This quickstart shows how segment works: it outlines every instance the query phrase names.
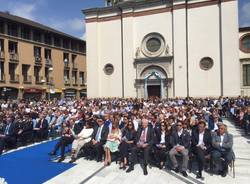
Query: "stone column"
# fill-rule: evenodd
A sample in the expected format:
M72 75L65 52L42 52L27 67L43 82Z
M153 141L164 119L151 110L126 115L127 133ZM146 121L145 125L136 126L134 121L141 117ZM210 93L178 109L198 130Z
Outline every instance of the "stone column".
M78 99L79 101L80 97L80 90L76 90L76 99Z
M161 99L165 97L164 91L164 87L163 89L164 85L163 87L163 81L164 80L160 79L160 83L161 93Z
M144 98L147 99L148 97L147 83L147 79L145 79L144 86Z

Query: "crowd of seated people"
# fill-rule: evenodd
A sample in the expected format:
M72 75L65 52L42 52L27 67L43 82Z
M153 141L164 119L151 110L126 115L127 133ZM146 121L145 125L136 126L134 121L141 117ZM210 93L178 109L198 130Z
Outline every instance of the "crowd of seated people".
M141 161L144 176L148 174L147 168L149 164L153 163L161 169L167 165L172 168L176 173L180 172L183 176L187 177L187 171L191 154L196 158L198 165L197 178L202 178L202 173L204 169L207 155L216 163L221 162L221 164L217 164L219 174L224 177L227 173L228 166L234 158L233 147L233 139L226 126L223 122L223 117L229 117L232 112L230 108L235 106L240 107L238 101L244 101L242 108L246 108L249 103L249 99L240 97L235 99L227 98L223 98L215 99L211 98L201 99L187 98L165 99L136 99L104 98L92 99L48 101L44 100L33 102L20 101L17 103L11 102L3 102L1 106L0 123L0 153L10 145L19 141L24 144L28 139L41 141L45 139L49 136L60 136L58 142L49 154L54 156L60 149L60 157L58 163L65 159L65 147L72 144L71 157L70 163L75 162L80 155L90 160L103 161L105 166L109 166L114 156L119 158L120 169L131 173L134 169L134 165Z
M81 112L75 113L75 116L71 118L72 112L69 113L67 108L71 102L69 100L68 102L64 101L63 103L59 101L49 102L45 100L37 101L23 101L25 100L15 101L10 100L6 101L0 101L0 156L3 152L16 147L27 145L29 143L39 142L47 139L50 137L55 137L62 134L61 129L63 124L70 120L75 124L76 134L81 130L82 116ZM80 122L79 125L75 123L76 121ZM62 103L63 105L59 104Z
M202 172L205 166L206 158L211 158L216 163L223 162L218 165L218 172L221 176L225 177L228 171L228 166L234 158L232 134L228 133L226 125L222 121L222 117L227 116L227 112L228 98L214 99L192 99L187 99L159 100L115 99L92 99L83 101L84 113L84 124L81 131L86 133L77 134L72 129L71 124L68 125L70 141L64 143L66 146L74 141L70 163L75 162L81 149L86 159L95 160L99 162L103 160L105 166L109 166L115 153L119 153L119 158L120 168L129 172L134 171L134 166L138 161L138 157L142 157L142 167L144 175L148 174L147 167L149 163L153 161L161 170L167 163L176 173L180 172L183 176L187 177L187 171L190 158L190 155L195 156L198 164L197 178L202 178ZM59 161L65 160L64 154ZM84 135L81 141L77 140ZM182 162L178 162L179 158L181 158ZM53 150L51 154L56 154Z
M233 120L231 121L235 122L235 125L243 129L244 135L248 136L250 132L250 111L249 102L247 98L243 98L237 100L233 99L229 100L228 105L228 116Z

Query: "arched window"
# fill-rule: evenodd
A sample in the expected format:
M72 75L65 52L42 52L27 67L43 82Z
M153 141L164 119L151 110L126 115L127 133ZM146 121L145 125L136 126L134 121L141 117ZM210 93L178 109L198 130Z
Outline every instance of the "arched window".
M247 53L250 53L250 34L246 34L242 36L240 40L240 50Z

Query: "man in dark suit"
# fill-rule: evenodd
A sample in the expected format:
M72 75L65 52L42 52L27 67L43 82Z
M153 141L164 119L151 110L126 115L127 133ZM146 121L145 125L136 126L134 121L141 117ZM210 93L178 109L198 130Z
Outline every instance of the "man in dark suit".
M198 124L198 129L194 129L192 132L192 144L191 148L192 152L196 155L198 163L198 172L196 177L198 178L202 178L202 171L204 167L205 161L205 156L209 154L211 152L212 148L212 140L211 133L209 129L206 129L206 122L202 120L200 120Z
M222 123L222 119L221 118L220 119L218 115L214 114L215 115L210 115L209 117L208 126L209 130L211 130L213 132L217 131L218 127L218 124Z
M40 118L34 129L34 139L37 140L42 140L47 138L48 134L48 129L49 127L48 122L45 117L46 117L46 114L44 113L43 112L40 116Z
M156 114L153 114L151 120L150 124L149 122L149 127L153 129L155 134L160 134L161 126L160 122L158 121L157 116Z
M24 117L23 115L22 121L19 121L17 137L18 141L20 141L21 144L24 145L26 144L29 139L30 141L33 135L33 124L31 119L29 115L30 114L24 114Z
M222 164L219 164L223 167L219 170L219 175L220 173L222 177L225 177L227 174L228 170L228 166L231 162L233 159L234 154L233 151L232 146L233 148L233 136L227 132L227 128L226 125L222 124L219 124L219 131L215 134L213 134L212 139L212 146L213 146L215 150L212 153L212 157L215 162L216 163L220 163L222 160Z
M130 171L134 170L134 166L137 160L137 152L142 151L143 151L144 157L143 162L143 171L144 175L146 175L148 174L147 170L147 166L149 158L149 152L153 144L153 139L154 133L153 129L148 126L148 120L144 118L143 120L142 118L142 126L138 131L136 141L136 146L132 148L131 158L131 162L129 167L127 171L125 172L132 172Z
M98 116L97 121L98 126L94 128L94 132L93 132L91 141L84 145L83 149L87 154L88 158L93 159L96 157L97 162L103 161L102 160L102 156L104 152L103 145L106 143L109 132L109 127L108 127L104 125L104 121L103 117L99 117Z
M183 161L182 160L181 172L184 177L187 177L186 169L187 170L189 156L188 156L191 139L191 137L188 131L183 129L183 125L182 121L178 120L177 124L177 128L176 131L173 132L170 138L170 142L172 146L172 148L169 153L169 156L171 161L173 165L174 171L178 173L179 171L178 164L175 156L178 155L182 155Z
M14 116L9 115L7 118L7 125L6 125L4 130L4 134L0 134L0 155L1 155L3 151L7 144L8 145L14 145L16 142L16 129L17 131L16 126L14 120Z

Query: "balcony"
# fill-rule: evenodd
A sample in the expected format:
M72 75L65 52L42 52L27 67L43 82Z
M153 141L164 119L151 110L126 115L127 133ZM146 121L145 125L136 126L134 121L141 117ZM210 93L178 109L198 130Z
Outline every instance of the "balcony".
M10 74L10 83L19 83L19 75L15 74Z
M11 52L10 54L9 52L9 58L10 62L13 62L18 63L19 61L19 57L18 53Z
M70 80L68 79L64 79L64 85L66 86L70 86Z
M35 59L35 65L37 65L41 66L42 64L42 60L40 56L36 56Z
M4 51L0 51L0 59L4 60L5 58L5 56Z
M24 75L23 78L23 83L26 84L32 84L32 76L30 76Z
M35 76L35 83L39 85L42 85L44 82L43 77L41 76Z
M0 75L0 83L5 83L5 74L1 74L3 75Z
M50 59L45 59L45 65L50 67L51 66L53 65L52 60Z

